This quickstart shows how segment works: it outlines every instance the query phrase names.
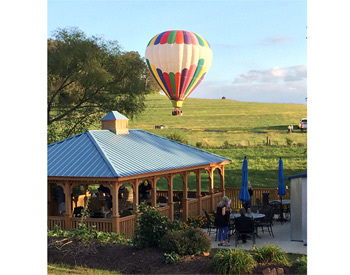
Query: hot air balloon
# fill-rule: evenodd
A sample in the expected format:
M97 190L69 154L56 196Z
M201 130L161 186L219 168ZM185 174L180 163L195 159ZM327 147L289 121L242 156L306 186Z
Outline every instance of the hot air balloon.
M207 41L201 35L188 31L176 30L162 32L153 37L147 45L145 55L148 68L151 74L161 88L171 101L174 107L173 115L177 115L182 114L181 108L185 100L201 82L208 71L212 61L212 51Z

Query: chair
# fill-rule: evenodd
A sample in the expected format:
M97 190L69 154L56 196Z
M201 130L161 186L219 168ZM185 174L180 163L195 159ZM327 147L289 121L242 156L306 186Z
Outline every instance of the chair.
M258 198L256 198L256 205L261 206L262 206L261 200Z
M75 207L73 212L73 216L76 217L82 217L82 216L81 212L84 208L80 206L79 207Z
M270 208L270 210L268 214L263 218L258 221L257 220L256 227L261 227L263 234L264 232L264 227L266 227L270 235L272 234L273 238L274 236L272 228L273 224L274 210L273 208Z
M215 238L215 242L217 239L217 235L218 231L217 227L214 222L210 217L208 213L204 208L203 211L205 214L207 221L207 226L208 230L207 231L208 235L210 235L212 231L212 229L215 230L216 237Z
M258 211L260 212L261 206L256 205L252 205L254 206L251 206L251 211L255 213Z
M164 196L159 196L158 201L160 203L167 203L167 198Z
M229 227L228 236L228 242L230 242L231 235L232 237L235 233L235 219L230 219Z
M256 236L255 230L254 221L253 219L249 219L249 223L245 224L241 223L241 221L238 217L236 220L235 218L235 245L237 248L238 241L241 240L242 240L242 235L246 235L249 239L249 237L252 239L253 243L254 246L255 244L255 234Z
M175 202L174 203L174 219L180 220L181 218L180 203L181 202L177 201Z

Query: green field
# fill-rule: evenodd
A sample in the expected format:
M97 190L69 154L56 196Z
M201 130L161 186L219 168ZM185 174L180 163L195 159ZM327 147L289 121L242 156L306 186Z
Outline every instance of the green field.
M136 119L129 121L129 128L142 129L165 137L174 132L180 134L191 146L202 145L202 149L228 158L232 160L230 164L225 166L225 186L230 187L239 187L241 183L241 169L244 156L248 157L249 179L254 187L274 187L278 185L278 161L281 156L283 160L285 177L305 172L307 168L307 133L297 129L297 125L300 119L307 116L307 105L291 104L253 103L219 99L215 100L188 98L184 103L183 116L171 116L172 106L167 97L160 95L148 95L146 102L146 111ZM189 189L195 188L195 182L194 175L189 175ZM294 124L294 134L287 134L287 128L289 124ZM181 181L177 182L175 177L174 190L181 190ZM155 129L155 125L165 125L167 129ZM203 178L203 188L206 189L207 184ZM271 145L266 146L267 136Z
M148 95L146 102L147 108L145 112L133 121L129 121L129 127L143 129L159 135L165 136L175 131L181 131L186 137L190 145L195 146L197 142L213 147L222 146L225 141L232 145L243 146L253 146L265 144L268 136L271 141L271 145L286 145L286 138L290 138L293 145L301 146L307 146L307 134L297 129L297 125L300 119L307 116L307 110L306 105L290 104L253 103L219 99L215 100L188 98L183 105L183 116L171 116L172 106L170 101L166 96L158 95ZM294 125L294 133L291 135L286 134L289 123ZM155 125L165 125L168 129L155 129Z

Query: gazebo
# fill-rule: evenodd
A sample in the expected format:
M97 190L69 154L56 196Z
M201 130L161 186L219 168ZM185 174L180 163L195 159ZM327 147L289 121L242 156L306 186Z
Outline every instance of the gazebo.
M101 119L102 125L102 130L90 130L48 145L48 228L52 229L55 224L67 230L77 227L81 219L72 214L77 206L84 206L89 198L94 195L89 193L88 186L97 184L108 190L111 198L111 209L104 209L106 216L98 218L87 218L83 221L88 225L95 225L97 230L118 233L124 232L128 238L133 235L135 221L136 217L135 212L136 206L139 202L139 185L145 181L149 183L151 187L149 204L158 208L162 214L174 221L174 199L173 180L175 176L180 175L183 183L180 201L182 206L182 220L186 220L191 216L200 215L203 209L208 211L215 210L218 202L225 193L224 174L224 166L229 163L229 159L138 129L128 129L128 119L117 111L113 111ZM58 214L58 203L53 198L51 184L55 184L63 191L65 212L62 212L63 216ZM128 216L121 215L122 206L121 200L126 200L121 191L126 183L132 190L128 196L130 204L128 209L132 211ZM196 178L196 195L192 198L188 198L188 175L193 172ZM209 192L203 194L201 190L201 174L204 170L209 175ZM157 183L160 178L166 179L168 187L167 191L157 191ZM83 186L85 191L84 195L73 197L72 192L75 186ZM214 189L214 173L217 169L220 176L220 187ZM157 199L161 195L167 198L167 203L157 204Z

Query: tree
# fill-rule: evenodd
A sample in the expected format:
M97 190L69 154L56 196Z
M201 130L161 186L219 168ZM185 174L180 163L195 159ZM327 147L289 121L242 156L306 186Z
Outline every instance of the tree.
M49 143L68 137L86 130L106 113L116 110L126 115L131 119L142 112L145 108L144 101L145 95L151 91L155 86L149 79L148 69L144 61L137 52L122 52L116 41L106 41L102 38L93 36L88 38L83 32L76 28L60 29L55 31L53 38L48 40L48 69L47 82L48 92L47 96L48 139Z

